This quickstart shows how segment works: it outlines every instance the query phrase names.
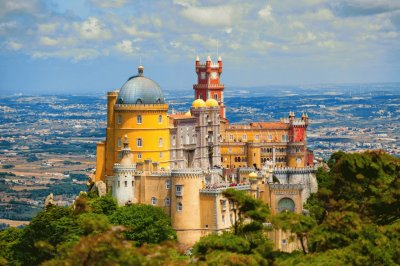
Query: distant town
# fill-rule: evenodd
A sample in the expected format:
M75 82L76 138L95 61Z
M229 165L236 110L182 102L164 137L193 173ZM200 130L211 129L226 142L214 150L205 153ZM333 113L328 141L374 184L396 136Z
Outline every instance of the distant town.
M34 96L16 95L0 97L0 223L19 225L29 220L43 207L44 199L49 193L53 193L55 201L60 205L70 205L81 190L86 190L87 177L92 174L95 164L95 154L96 142L104 138L106 123L106 97L100 94L89 96L74 96L70 95L50 96ZM255 121L274 121L288 116L289 111L293 111L299 118L303 112L307 112L310 118L310 124L308 132L308 144L318 160L327 160L333 152L340 150L351 152L380 149L396 156L400 156L400 94L396 91L400 84L370 84L366 85L355 85L300 87L273 87L240 89L226 87L225 100L229 122L236 123ZM193 98L193 90L189 89L179 91L179 95L171 90L165 89L166 97L172 112L187 112Z

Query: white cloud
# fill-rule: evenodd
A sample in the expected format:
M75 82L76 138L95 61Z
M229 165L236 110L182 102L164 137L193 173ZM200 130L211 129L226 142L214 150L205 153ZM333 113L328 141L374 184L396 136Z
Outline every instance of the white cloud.
M185 7L193 6L196 2L196 0L173 0L173 2L174 4L179 5Z
M31 13L31 14L36 12L38 8L38 1L36 0L32 0L28 1L24 0L3 0L1 1L0 2L0 15L3 15L12 12L22 12Z
M122 6L126 4L127 1L125 0L91 0L91 3L99 7L104 8L117 8Z
M74 24L75 29L79 32L80 36L81 37L85 39L96 40L102 40L111 38L111 34L109 30L105 29L103 25L100 22L98 18L94 17L89 17L87 20L79 24L77 23Z
M141 31L137 30L135 23L132 23L130 26L121 24L120 27L121 27L123 31L132 36L134 36L146 38L154 38L159 37L160 34L158 33L147 31Z
M186 18L196 23L207 26L230 26L232 23L234 12L233 7L228 5L223 6L193 7L185 8L187 9L182 10L181 14Z
M302 22L298 21L292 21L294 22L290 23L289 27L292 29L305 29L305 25Z
M130 55L134 54L136 50L138 50L139 49L133 47L132 45L132 41L128 40L122 40L121 42L117 43L114 47L114 49L121 53L127 54Z
M297 34L296 39L297 43L304 44L309 43L316 40L317 38L317 36L313 33L309 31L308 32L302 33Z
M46 36L40 38L40 43L47 46L53 46L58 44L59 43L58 40L50 38Z
M333 13L329 9L323 8L324 9L319 9L318 11L310 13L307 13L302 16L305 19L316 21L316 20L323 21L332 20L334 17Z
M263 9L259 10L258 14L262 19L267 20L273 20L272 12L272 8L271 5L266 5Z
M16 51L21 49L24 46L20 43L15 41L9 41L5 44L7 44L7 48L10 50Z
M325 41L321 41L317 43L317 46L325 48L330 48L332 49L337 47L338 45L336 41L331 40L327 40Z
M52 58L59 58L72 59L75 61L79 61L84 60L93 59L102 55L100 52L95 49L87 48L74 48L72 49L63 50L51 51L37 51L32 53L32 57L35 58L43 59Z
M59 24L59 23L55 22L57 23L50 23L40 24L38 25L38 29L39 33L47 34L52 33L58 28Z

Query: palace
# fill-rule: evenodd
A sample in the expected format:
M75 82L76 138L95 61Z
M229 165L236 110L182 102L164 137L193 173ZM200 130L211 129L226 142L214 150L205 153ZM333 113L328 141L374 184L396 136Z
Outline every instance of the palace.
M200 237L210 233L217 233L230 229L233 224L235 206L225 198L222 193L227 187L245 191L268 204L273 214L285 210L303 213L303 204L311 194L317 192L317 185L313 163L313 152L307 149L306 131L308 126L308 116L304 113L299 120L292 111L289 116L276 122L253 122L249 124L229 124L224 103L224 86L220 81L223 68L221 57L215 64L209 56L204 64L197 58L195 64L197 84L193 85L194 93L194 100L190 109L185 113L170 113L161 88L156 82L144 76L144 68L139 66L137 75L131 76L120 89L108 93L106 140L97 144L97 151L95 182L105 182L107 188L121 205L138 203L149 204L163 208L171 218L173 228L177 231L178 241L192 246ZM296 243L290 243L288 234L277 230L269 234L278 250L289 251L297 248Z

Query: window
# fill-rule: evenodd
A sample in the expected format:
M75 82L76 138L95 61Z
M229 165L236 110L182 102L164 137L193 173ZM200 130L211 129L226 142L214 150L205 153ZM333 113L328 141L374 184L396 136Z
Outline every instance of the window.
M225 226L225 215L222 215L222 222Z
M118 115L118 124L122 124L122 116L120 115Z
M233 214L230 214L230 222L233 226L234 223L233 216Z
M176 144L176 136L174 135L172 139L173 141L172 140L172 145L175 146Z
M167 179L166 182L166 189L170 189L170 184L171 186L170 182L170 179Z
M126 181L124 181L125 187L129 186L128 185L128 182Z
M282 135L282 142L287 142L288 140L288 136L286 135Z
M278 203L278 208L279 212L281 212L285 210L294 212L295 210L295 204L293 200L289 198L282 198Z
M199 94L199 99L203 99L203 95L201 94Z
M122 146L122 142L121 138L118 138L118 147L121 147Z
M159 154L159 158L162 158L163 156L163 152L160 152Z
M142 147L143 143L143 140L140 138L138 138L137 141L137 147Z
M162 124L162 119L163 121L162 116L163 115L159 115L158 118L158 123L161 124Z
M271 140L272 140L272 135L268 135L268 139Z
M214 94L214 99L218 101L218 94Z
M178 202L177 205L177 211L180 212L182 211L183 207L181 202Z
M255 135L255 139L258 140L259 140L259 135Z
M121 160L122 158L122 153L120 152L118 152L118 159Z
M141 115L137 115L137 124L142 124L142 116Z
M226 200L221 200L221 207L224 212L226 209Z
M245 133L243 136L243 140L247 140L247 135Z
M159 147L163 147L163 138L159 138L158 145Z
M302 157L297 157L297 161L296 159L297 165L300 165L302 161L301 158Z
M233 140L234 139L233 135L229 135L229 140Z
M176 151L174 149L172 152L172 157L174 160L176 153Z
M151 203L154 207L157 203L157 199L154 197L152 197L151 199Z
M176 185L176 196L182 196L183 194L183 186L181 185Z
M232 153L232 148L230 146L228 149L229 154L230 153Z
M134 181L130 182L132 183L132 187L134 187Z
M142 159L142 153L140 151L137 155L138 160L139 159Z
M170 205L170 198L168 197L166 198L165 199L165 206L169 207Z

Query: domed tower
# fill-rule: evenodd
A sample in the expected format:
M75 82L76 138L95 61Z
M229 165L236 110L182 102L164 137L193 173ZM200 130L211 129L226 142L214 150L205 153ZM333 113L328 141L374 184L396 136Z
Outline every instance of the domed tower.
M212 168L216 166L218 167L221 165L220 144L220 108L217 101L214 99L209 99L205 102L201 99L196 99L192 104L191 112L192 116L196 117L197 121L197 126L196 131L197 135L196 152L196 158L197 164L200 168L205 169Z
M136 201L134 193L135 191L135 179L134 181L135 164L132 163L132 155L127 136L125 135L122 152L122 159L119 163L114 164L114 178L112 182L112 192L113 196L117 201L119 205L124 205L128 203L135 203Z
M163 93L159 85L151 79L144 76L144 70L143 66L138 66L138 74L131 77L126 81L119 91L109 93L108 106L108 117L106 141L103 145L105 146L104 160L105 164L105 174L99 179L105 179L105 176L113 176L113 169L114 163L122 159L123 148L121 143L125 134L130 140L129 146L132 152L132 161L136 163L141 163L148 159L154 163L158 163L160 168L169 169L170 154L169 129L169 123L167 115L169 105L165 103ZM100 165L96 168L101 169Z
M223 66L221 56L216 63L212 62L210 56L208 56L206 62L202 64L200 61L199 57L196 58L195 67L196 72L198 76L197 84L192 85L195 92L195 99L202 99L205 101L209 99L213 99L217 101L220 108L220 115L223 119L226 117L223 94L224 88L224 84L220 84L220 77L222 73Z

